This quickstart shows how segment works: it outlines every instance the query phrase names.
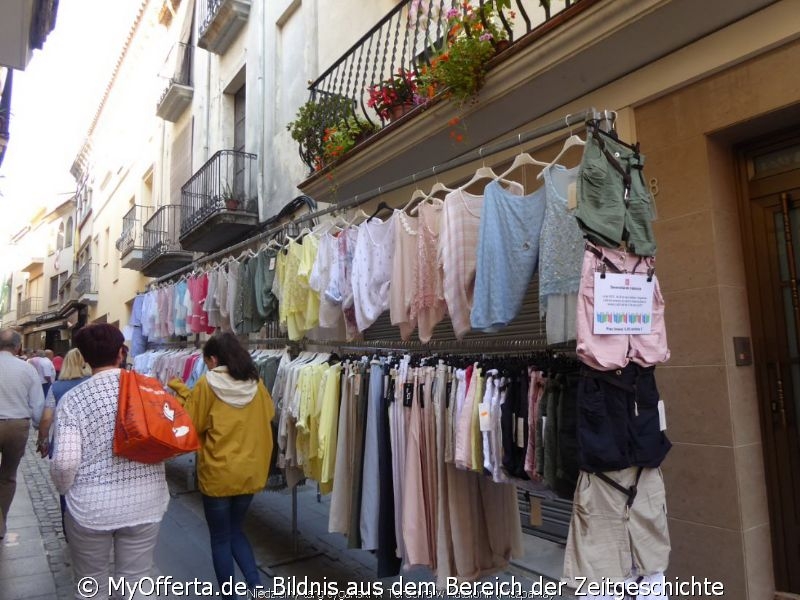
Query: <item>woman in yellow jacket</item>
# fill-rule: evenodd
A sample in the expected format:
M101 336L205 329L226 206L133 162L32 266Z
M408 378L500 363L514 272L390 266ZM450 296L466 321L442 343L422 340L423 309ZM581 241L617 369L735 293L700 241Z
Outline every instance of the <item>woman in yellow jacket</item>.
M260 578L251 546L241 527L254 493L263 490L266 484L273 445L270 423L275 413L273 401L258 375L257 369L252 359L232 333L221 333L209 338L203 349L203 358L209 370L190 391L178 378L168 383L182 400L196 427L202 445L198 453L198 477L205 515L210 535L213 562L220 589L228 581L228 590L234 580L234 559L242 572L250 590L260 585Z

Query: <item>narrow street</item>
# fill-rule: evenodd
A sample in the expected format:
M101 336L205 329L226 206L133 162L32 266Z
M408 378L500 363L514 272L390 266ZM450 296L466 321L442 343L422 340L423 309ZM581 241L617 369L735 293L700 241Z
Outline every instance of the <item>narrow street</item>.
M301 486L298 495L298 535L293 539L291 528L291 493L287 490L260 494L255 498L246 523L265 587L272 589L273 577L296 577L295 581L338 582L341 590L349 582L381 582L385 591L400 580L400 576L377 580L375 575L377 560L369 551L348 550L345 536L327 533L329 498L317 498L315 485ZM47 461L39 459L31 439L19 471L17 492L9 516L8 533L0 546L0 600L71 600L71 573L68 547L63 534L57 493L50 478ZM193 471L192 458L187 456L170 461L166 469L172 499L162 524L156 552L153 576L171 576L176 582L215 581L206 527L199 493L191 491ZM496 576L498 581L516 581L527 591L541 577L526 568L532 563L549 566L545 571L557 567L558 555L548 556L554 546L525 534L526 555L521 563ZM428 569L413 569L402 573L402 582L430 582L434 579ZM202 597L191 595L154 595L150 597L172 599ZM304 597L300 589L284 597ZM494 575L483 580L495 581Z

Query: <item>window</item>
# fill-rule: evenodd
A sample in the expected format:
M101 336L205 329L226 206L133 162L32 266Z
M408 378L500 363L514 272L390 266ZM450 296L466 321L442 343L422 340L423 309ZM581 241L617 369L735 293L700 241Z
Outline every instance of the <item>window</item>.
M65 234L64 247L68 247L72 246L73 240L73 235L74 223L73 218L71 215L67 220Z
M64 249L65 245L65 225L62 220L59 225L56 242L56 250L60 251Z
M59 285L59 275L50 278L50 283L49 304L53 304L57 303L58 299Z

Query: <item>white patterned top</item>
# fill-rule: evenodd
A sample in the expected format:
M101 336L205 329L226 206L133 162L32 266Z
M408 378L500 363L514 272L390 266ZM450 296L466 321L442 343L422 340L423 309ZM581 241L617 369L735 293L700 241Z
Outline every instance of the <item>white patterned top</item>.
M113 455L112 447L119 392L119 369L111 369L96 374L64 395L57 408L54 454L51 461L51 474L59 492L66 495L67 506L71 514L80 525L94 530L108 530L160 521L167 507L169 496L163 463L146 464Z

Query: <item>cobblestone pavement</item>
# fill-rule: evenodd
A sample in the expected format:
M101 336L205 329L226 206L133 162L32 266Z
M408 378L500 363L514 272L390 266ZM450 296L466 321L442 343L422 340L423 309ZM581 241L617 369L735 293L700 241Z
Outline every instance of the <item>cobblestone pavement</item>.
M347 549L347 538L327 532L329 498L317 496L314 484L298 488L298 532L293 536L291 520L292 494L287 490L256 495L245 525L267 588L273 588L275 577L296 577L295 581L336 581L342 590L348 582L372 583L380 582L385 591L398 582L417 584L435 580L428 569L412 569L392 578L377 579L375 575L377 563L373 554L367 551ZM16 595L8 595L6 583L14 579L3 579L3 554L0 559L0 600L70 600L72 583L68 547L61 528L61 515L57 493L49 475L48 463L35 455L32 441L20 469L25 488L20 495L20 507L31 506L29 521L18 521L42 539L30 552L44 554L52 580L25 580ZM154 576L169 575L176 581L215 581L200 494L194 490L192 457L187 456L168 462L167 477L172 498L162 524L156 549ZM508 570L482 581L518 582L522 590L529 590L540 577L523 565L512 565ZM53 591L43 596L45 589L28 594L24 590L42 585ZM161 594L159 598L191 598L197 596L183 593L174 596ZM47 576L47 568L40 568L39 578ZM542 551L535 548L527 553L535 556ZM548 597L526 594L520 597ZM481 598L497 597L485 593Z
M67 600L72 598L72 575L68 547L63 533L59 497L49 473L49 462L40 458L35 448L36 433L32 431L28 441L28 448L20 467L23 474L31 502L38 521L38 525L47 560L53 577L58 600Z

